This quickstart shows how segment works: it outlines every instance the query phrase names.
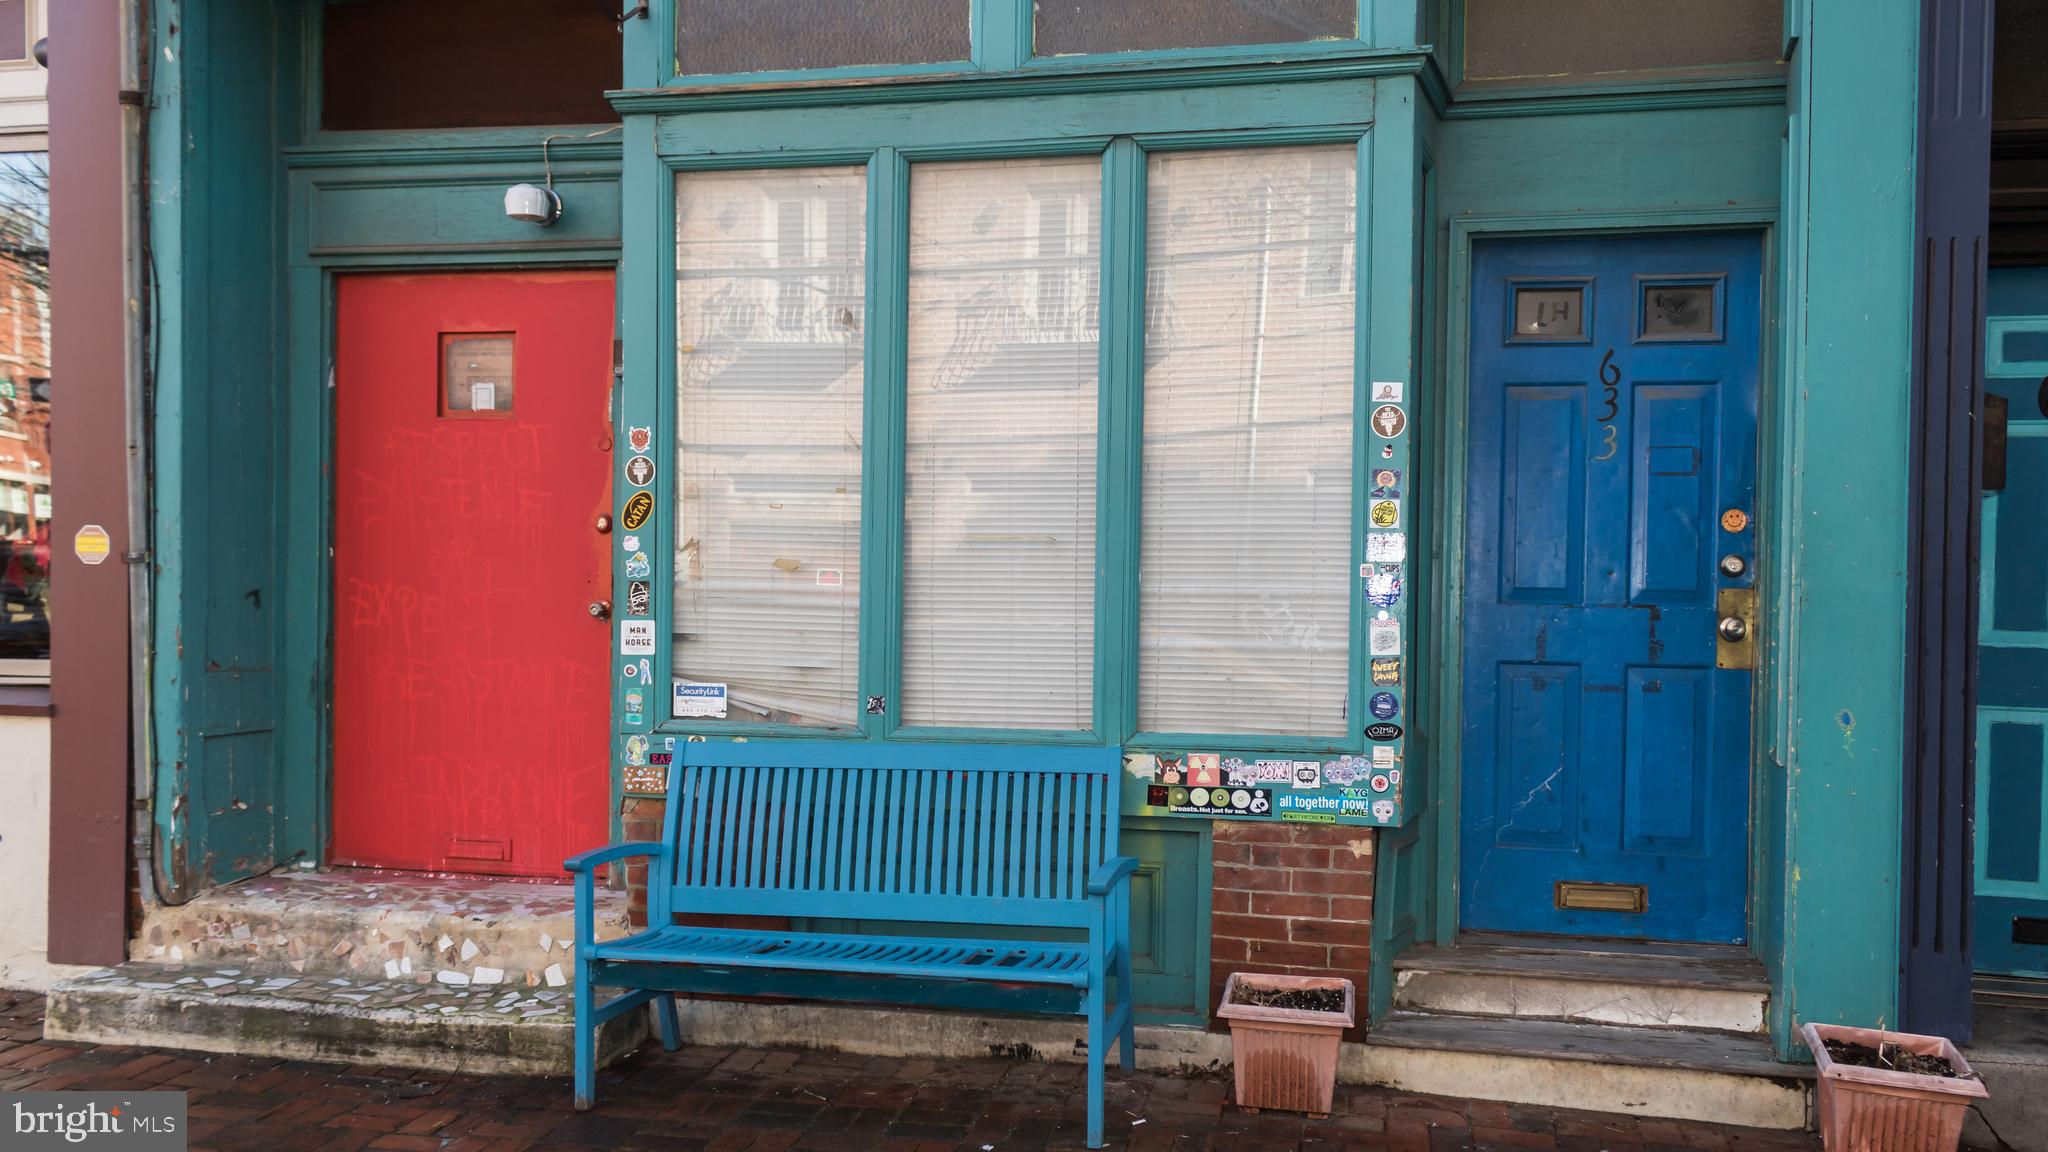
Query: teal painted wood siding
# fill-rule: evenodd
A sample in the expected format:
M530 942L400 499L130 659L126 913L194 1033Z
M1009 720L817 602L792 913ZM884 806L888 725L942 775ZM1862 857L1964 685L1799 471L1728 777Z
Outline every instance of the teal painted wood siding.
M1897 1020L1903 731L1908 425L1910 406L1918 11L1912 4L1862 7L1848 20L1841 5L1806 5L1792 68L1783 250L1789 271L1782 337L1783 365L1767 471L1778 478L1766 516L1767 619L1766 716L1777 734L1761 786L1785 796L1781 822L1760 827L1766 881L1784 889L1770 904L1764 959L1776 982L1771 1023L1782 1057L1800 1056L1791 1030L1805 1020L1861 1025Z
M150 125L155 188L150 219L155 283L154 431L154 762L157 886L164 898L178 902L205 887L261 872L313 849L309 783L293 778L279 754L289 683L281 677L280 652L293 622L284 593L281 536L289 511L279 496L279 425L288 407L279 383L285 354L283 291L285 211L278 155L297 114L290 66L296 23L269 5L187 3L154 9L156 36L171 47L155 65L159 110Z

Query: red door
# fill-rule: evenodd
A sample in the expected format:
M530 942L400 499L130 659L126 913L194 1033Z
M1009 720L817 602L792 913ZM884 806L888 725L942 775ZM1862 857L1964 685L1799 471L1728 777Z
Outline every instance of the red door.
M587 605L608 595L608 548L593 523L610 509L610 447L607 416L614 300L611 275L602 271L358 276L341 279L337 303L332 863L345 865L559 876L564 856L605 842L608 830L608 624L591 618Z

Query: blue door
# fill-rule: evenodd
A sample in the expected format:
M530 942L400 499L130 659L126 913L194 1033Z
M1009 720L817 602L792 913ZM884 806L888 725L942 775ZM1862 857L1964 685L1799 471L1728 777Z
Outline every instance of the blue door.
M1464 929L1733 943L1745 939L1751 671L1716 668L1721 590L1753 588L1756 535L1754 498L1761 244L1752 234L1494 242L1475 249L1468 437L1462 749L1461 923Z
M1990 315L1985 353L1988 391L2007 401L2007 472L2003 488L1987 492L1983 501L1976 774L1975 967L1986 972L2048 978L2048 590L2048 534L2042 531L2043 510L2048 508L2048 332L2048 269L1993 269L1989 275Z

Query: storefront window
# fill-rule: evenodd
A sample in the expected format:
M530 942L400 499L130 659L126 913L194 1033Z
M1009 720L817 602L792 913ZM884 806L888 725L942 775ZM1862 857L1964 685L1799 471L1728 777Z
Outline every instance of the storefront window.
M917 166L911 182L902 716L908 724L1086 730L1093 714L1099 295L1100 162L1093 156Z
M1098 730L1320 740L1355 736L1356 462L1357 148L1349 144L1157 152L1146 163L1142 238L1105 219L1104 160L1096 155L911 162L906 189L863 167L694 172L678 176L678 378L673 672L680 681L724 687L723 723L1078 733ZM1105 243L1141 245L1146 279L1105 300ZM881 262L873 322L902 341L866 346L870 259ZM1105 324L1145 346L1141 374L1104 344ZM642 552L661 544L628 534L627 580L649 577ZM906 211L869 221L870 195ZM881 376L864 388L863 356L871 353Z
M51 498L50 419L51 392L48 222L49 202L47 153L0 154L0 676L47 674L50 632L48 612Z
M684 680L727 684L728 720L848 726L857 720L867 187L864 167L685 174L678 178L678 521L674 544L675 674ZM628 555L655 546L643 537Z
M1355 245L1333 253L1325 239L1356 214L1355 152L1344 146L1155 155L1149 169L1138 722L1141 731L1333 736L1347 731L1352 546L1354 302L1326 289L1354 283Z

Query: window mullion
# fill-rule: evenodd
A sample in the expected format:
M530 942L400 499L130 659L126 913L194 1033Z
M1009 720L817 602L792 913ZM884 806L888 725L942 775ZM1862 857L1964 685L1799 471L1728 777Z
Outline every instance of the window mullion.
M972 0L972 51L974 63L981 71L1008 71L1021 67L1032 55L1033 0Z
M905 415L908 276L909 164L896 148L881 148L869 162L869 186L865 374L868 381L862 453L863 490L862 569L867 583L861 594L861 730L868 739L886 736L897 727L900 706ZM877 697L882 701L880 712L869 706Z
M1138 576L1145 298L1145 154L1134 140L1125 136L1112 141L1103 159L1103 288L1101 295L1102 430L1099 553L1103 577L1097 586L1097 724L1111 742L1123 743L1136 731L1135 697L1138 650Z

